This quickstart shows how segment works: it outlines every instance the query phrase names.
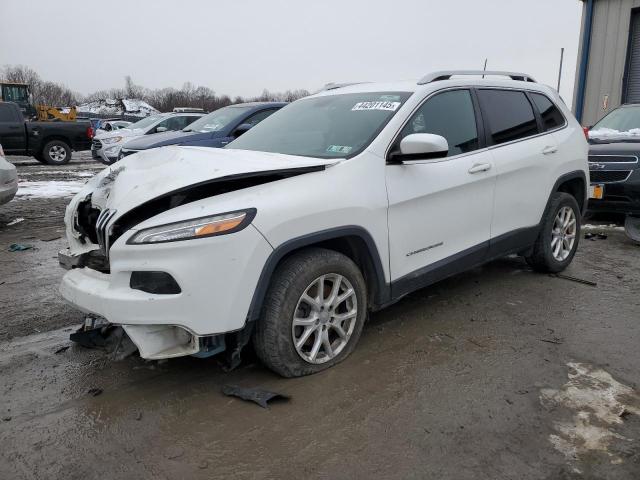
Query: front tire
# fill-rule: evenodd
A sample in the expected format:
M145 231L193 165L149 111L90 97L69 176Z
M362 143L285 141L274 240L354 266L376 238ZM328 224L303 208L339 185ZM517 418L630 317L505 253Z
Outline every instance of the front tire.
M49 142L44 146L42 154L44 160L47 164L54 165L63 165L68 163L71 159L71 149L65 142L58 140L54 140Z
M42 155L42 152L37 152L39 153L34 153L32 156L39 162L43 164L47 164Z
M358 267L351 259L335 251L313 248L295 254L285 260L276 270L266 295L262 315L257 324L253 336L254 347L258 356L267 367L285 377L296 377L316 373L331 367L345 359L354 349L360 337L367 315L367 294L365 281Z
M572 195L562 192L557 192L552 195L551 200L543 218L542 227L530 255L526 257L527 263L536 271L552 273L557 273L566 269L573 259L578 247L581 228L581 215L579 206L576 200Z

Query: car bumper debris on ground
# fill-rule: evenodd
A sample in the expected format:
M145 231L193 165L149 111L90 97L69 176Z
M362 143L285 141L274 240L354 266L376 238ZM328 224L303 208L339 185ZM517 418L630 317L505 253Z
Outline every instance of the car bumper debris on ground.
M58 266L58 251L66 248L62 217L72 192L59 186L47 187L47 194L20 195L0 209L0 301L4 318L0 325L0 479L64 478L290 478L304 476L321 478L554 479L636 479L640 471L640 350L637 343L640 336L640 247L625 235L623 226L589 222L583 233L593 233L592 241L583 239L567 276L587 283L533 273L519 257L508 257L411 294L393 306L370 317L357 350L341 365L314 376L288 380L276 376L246 354L241 368L224 373L216 357L201 359L187 357L158 362L130 355L133 346L120 343L122 332L116 332L109 347L86 349L68 340L86 318L59 297L58 286L65 271ZM101 167L85 152L65 167L46 167L31 159L9 159L17 164L20 184L82 183ZM241 400L246 397L264 406L275 392L290 399L261 408ZM31 250L9 252L11 244L33 245Z

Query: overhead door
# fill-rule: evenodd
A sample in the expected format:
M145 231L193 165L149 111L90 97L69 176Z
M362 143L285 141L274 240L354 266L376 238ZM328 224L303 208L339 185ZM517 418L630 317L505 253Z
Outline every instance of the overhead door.
M623 99L623 103L640 103L640 12L636 10L632 12L631 25L631 29L629 41L626 75L626 88L624 92Z

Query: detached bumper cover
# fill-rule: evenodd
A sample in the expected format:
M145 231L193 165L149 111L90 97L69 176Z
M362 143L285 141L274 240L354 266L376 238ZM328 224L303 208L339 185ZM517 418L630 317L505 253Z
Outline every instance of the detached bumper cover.
M159 327L177 326L197 336L215 335L240 329L244 326L252 297L263 265L273 249L252 224L243 230L230 235L152 245L126 245L124 241L132 235L126 234L114 244L110 251L110 273L103 273L87 268L73 268L73 262L62 255L61 259L72 269L64 275L60 288L63 298L81 311L103 317L110 323L119 325L149 327L142 329L124 328L133 332L132 339L148 337L154 330L163 336L182 335ZM182 290L179 294L153 294L130 288L131 273L135 271L155 271L166 272L176 279ZM141 352L145 349L144 345L139 345Z

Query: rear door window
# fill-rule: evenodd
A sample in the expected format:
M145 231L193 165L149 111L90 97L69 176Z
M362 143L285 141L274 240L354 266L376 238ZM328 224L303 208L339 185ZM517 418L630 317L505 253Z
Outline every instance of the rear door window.
M559 109L545 95L536 93L530 93L531 97L539 112L542 119L545 131L553 130L560 127L565 124L565 119Z
M497 145L525 138L539 133L535 115L532 106L524 92L520 91L485 89L480 89L478 95L485 121L493 144Z

